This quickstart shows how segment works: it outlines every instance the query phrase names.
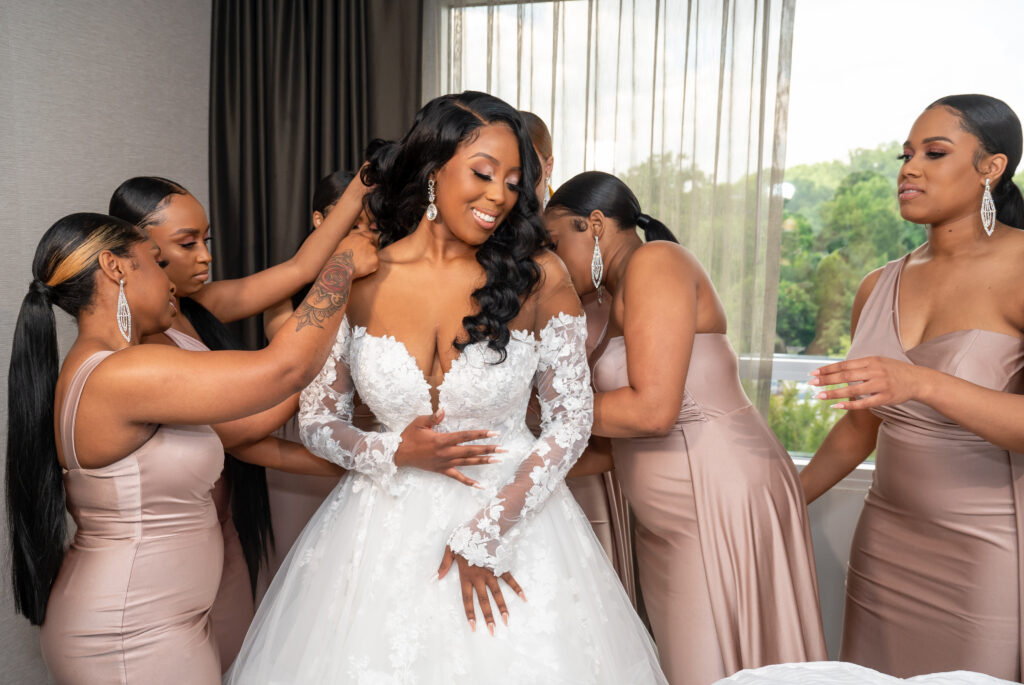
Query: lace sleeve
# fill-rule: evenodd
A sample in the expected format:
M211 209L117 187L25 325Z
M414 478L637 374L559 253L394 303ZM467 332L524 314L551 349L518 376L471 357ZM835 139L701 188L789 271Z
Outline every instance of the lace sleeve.
M487 567L500 575L510 570L510 554L521 528L515 525L535 512L564 478L587 445L593 420L593 400L585 348L587 331L585 317L560 313L549 321L540 334L540 358L534 380L540 402L542 431L530 454L521 464L514 475L473 519L455 529L447 542L453 551L463 556L470 564Z
M300 396L299 431L302 442L313 454L345 468L367 475L387 491L397 496L404 489L396 483L394 477L397 471L393 458L401 441L400 432L366 432L352 424L354 388L347 359L352 336L347 322L343 322L329 357L319 374Z

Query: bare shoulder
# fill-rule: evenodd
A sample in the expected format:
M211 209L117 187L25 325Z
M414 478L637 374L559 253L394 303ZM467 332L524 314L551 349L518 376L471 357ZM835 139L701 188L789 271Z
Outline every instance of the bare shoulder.
M627 265L624 279L626 284L642 282L695 282L707 276L705 270L695 255L689 250L681 245L668 241L659 240L646 243L635 251Z
M544 249L533 258L541 270L541 277L538 283L537 291L544 293L567 289L574 289L571 278L565 265L559 257L552 251L548 249Z

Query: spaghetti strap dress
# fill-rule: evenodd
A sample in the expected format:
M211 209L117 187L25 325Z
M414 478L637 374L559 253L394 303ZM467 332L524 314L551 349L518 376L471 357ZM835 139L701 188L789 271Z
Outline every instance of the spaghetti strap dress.
M223 466L223 447L216 433L208 426L161 425L145 443L126 457L101 468L81 468L76 457L74 435L79 399L91 373L111 352L96 352L83 363L70 382L60 419L60 438L67 466L64 476L67 506L78 528L52 588L41 633L41 649L47 666L56 683L72 685L211 685L220 682L221 668L208 616L219 586L223 555L223 538L212 496L213 486Z
M921 403L912 401L870 410L882 419L876 446L876 470L851 544L841 658L899 677L963 669L1017 681L1021 679L1021 564L1024 505L1024 456L997 447ZM883 356L941 371L993 390L1018 393L1024 392L1024 339L980 329L952 331L905 350L900 339L898 297L905 257L887 264L863 309L848 357Z

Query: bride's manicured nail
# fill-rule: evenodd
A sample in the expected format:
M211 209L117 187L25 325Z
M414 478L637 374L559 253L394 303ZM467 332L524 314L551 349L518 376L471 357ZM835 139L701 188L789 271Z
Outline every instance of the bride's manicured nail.
M824 392L820 392L815 395L815 399L825 399L827 398L827 394L823 391Z
M843 404L841 403L836 403L838 404L831 405L830 408L833 409L843 409L845 408Z
M506 626L508 626L508 613L506 612L502 612L503 621Z
M510 450L504 449L499 447L494 450L495 453L506 453Z
M521 591L517 593L520 598L525 602L527 601L526 598L525 594Z
M489 632L492 637L494 636L494 623L490 622L487 624Z
M496 431L488 431L487 436L488 437L497 437L501 434L500 433Z
M469 623L472 631L475 632L476 624L475 620L470 618Z

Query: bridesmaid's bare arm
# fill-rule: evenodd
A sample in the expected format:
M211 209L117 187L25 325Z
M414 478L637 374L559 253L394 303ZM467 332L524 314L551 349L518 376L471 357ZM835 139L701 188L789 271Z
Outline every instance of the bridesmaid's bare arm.
M227 450L235 457L246 462L289 473L305 475L332 476L336 477L345 473L344 469L311 453L301 444L271 436L250 444Z
M319 228L313 231L291 259L246 277L212 282L192 296L222 322L231 322L258 314L296 292L315 279L321 268L357 220L362 208L362 200L367 189L357 175Z
M832 428L810 462L801 470L800 477L807 503L812 502L845 477L867 458L875 448L878 429L882 421L865 409L853 409L841 418ZM863 307L878 281L882 270L878 269L868 274L861 283L854 300L851 316L851 337L855 332Z
M663 435L669 431L677 418L682 401L697 323L699 274L701 268L694 257L676 244L656 241L638 249L631 259L623 278L622 291L624 318L623 325L630 385L595 395L594 434L607 437L637 437Z
M299 404L299 393L295 393L282 402L264 411L232 421L215 424L212 426L219 436L224 446L225 450L230 451L234 447L251 444L265 437L285 424L291 417L297 413Z
M303 388L320 369L329 352L346 309L351 280L376 268L376 250L366 238L356 236L346 239L325 266L311 292L284 329L267 348L253 352L233 351L191 352L164 345L139 345L122 350L99 365L84 389L82 408L87 410L89 422L96 430L135 432L139 425L164 424L215 424L239 418L265 410ZM93 468L117 460L122 454L109 454L89 460Z

